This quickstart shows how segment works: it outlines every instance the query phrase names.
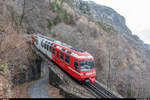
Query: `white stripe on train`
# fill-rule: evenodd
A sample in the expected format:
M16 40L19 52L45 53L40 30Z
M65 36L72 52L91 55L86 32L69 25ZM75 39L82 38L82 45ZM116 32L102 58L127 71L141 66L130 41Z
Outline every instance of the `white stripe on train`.
M80 73L76 71L70 67L67 67L76 73L80 75L83 75L83 73Z
M76 73L80 75L84 75L83 73L80 73L76 71L70 67L67 67ZM85 73L85 75L91 75L92 74L97 73L95 72L88 72L90 73Z

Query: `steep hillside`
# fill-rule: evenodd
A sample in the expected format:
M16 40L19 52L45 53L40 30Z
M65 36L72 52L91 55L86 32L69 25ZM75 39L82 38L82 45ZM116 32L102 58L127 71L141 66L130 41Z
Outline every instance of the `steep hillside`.
M109 7L107 7L103 5L96 4L95 2L89 0L89 1L73 0L71 1L75 1L71 3L73 4L71 4L69 3L71 7L77 11L79 13L83 13L81 14L87 15L85 16L91 19L89 20L100 21L102 24L102 22L109 26L110 24L110 26L113 25L113 27L119 32L117 33L125 34L123 33L130 34L131 34L131 32L126 25L125 20L125 18L118 13L116 11Z
M150 62L150 53L148 48L144 46L144 43L136 36L132 35L130 31L125 24L125 19L119 14L111 8L100 5L98 5L93 2L84 2L81 0L11 0L9 1L0 1L1 8L0 11L0 27L8 26L13 30L15 30L17 35L22 36L27 33L31 34L34 32L42 32L40 33L54 38L69 44L75 47L85 50L89 52L94 56L95 60L95 64L97 71L97 75L96 79L115 91L126 97L150 97L150 86L148 77L150 77L150 66L149 68ZM4 54L0 59L6 56L6 58L12 58L6 55L9 54L5 51L8 54ZM14 37L10 35L13 34L9 28L10 37ZM1 33L7 28L1 28ZM2 50L6 46L1 46ZM25 47L20 47L22 51ZM17 59L21 62L22 62L22 59ZM2 24L3 22L8 24ZM25 55L20 57L26 57ZM22 43L20 42L16 41L18 43ZM31 56L26 56L29 58Z

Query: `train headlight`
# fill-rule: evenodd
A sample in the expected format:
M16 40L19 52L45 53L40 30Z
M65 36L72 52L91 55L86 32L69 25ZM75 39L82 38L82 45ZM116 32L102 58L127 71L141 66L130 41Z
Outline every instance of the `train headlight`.
M90 75L95 73L97 72L91 72L87 73L82 73L79 75Z
M96 73L94 72L89 72L91 73L86 73L86 75L90 75Z
M89 75L93 73L91 73L86 73L86 75Z
M79 74L82 75L83 75L83 73Z
M79 75L86 75L86 73L82 73Z

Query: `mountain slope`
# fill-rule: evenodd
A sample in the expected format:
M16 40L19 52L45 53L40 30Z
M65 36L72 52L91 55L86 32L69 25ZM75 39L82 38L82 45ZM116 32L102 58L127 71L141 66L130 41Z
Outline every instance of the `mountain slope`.
M81 0L21 0L17 0L13 1L0 1L1 7L3 7L0 12L1 12L0 19L1 17L1 21L8 20L9 25L15 27L12 29L18 28L22 30L26 33L30 34L34 32L40 32L45 35L49 36L64 42L78 48L83 49L89 52L94 56L95 60L95 66L97 70L97 75L96 79L106 85L110 88L119 93L125 97L148 97L150 94L149 81L146 77L150 76L149 71L150 73L150 53L148 48L144 46L144 43L136 36L131 34L131 32L125 24L125 19L119 14L115 11L110 8L90 2L88 3Z

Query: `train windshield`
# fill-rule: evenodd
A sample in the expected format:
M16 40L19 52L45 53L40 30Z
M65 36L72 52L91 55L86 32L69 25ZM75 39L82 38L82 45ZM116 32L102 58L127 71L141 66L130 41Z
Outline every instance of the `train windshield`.
M80 71L88 71L92 69L94 65L93 60L81 60L80 62L79 60L80 67Z

